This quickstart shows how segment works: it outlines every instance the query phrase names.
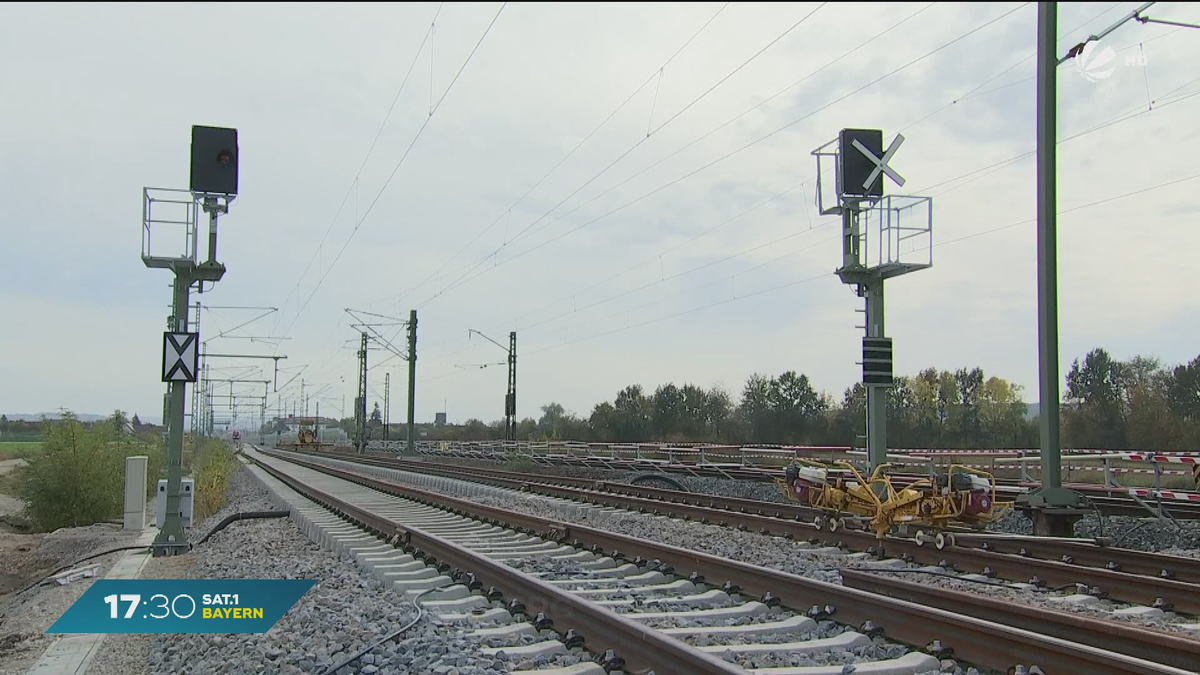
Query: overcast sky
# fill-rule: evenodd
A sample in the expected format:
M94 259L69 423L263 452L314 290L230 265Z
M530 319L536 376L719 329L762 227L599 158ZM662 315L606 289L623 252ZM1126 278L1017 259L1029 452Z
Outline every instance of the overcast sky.
M263 311L204 309L200 331L211 352L285 355L279 384L296 379L267 403L316 392L327 415L355 396L357 335L346 307L399 318L419 309L417 420L429 420L445 406L451 420L502 417L506 353L467 329L507 344L508 331L518 331L518 414L535 417L549 400L583 415L630 383L721 384L736 396L748 374L797 370L837 397L859 377L861 301L833 273L842 258L837 226L814 207L815 150L845 127L879 128L907 139L891 163L908 181L888 193L933 196L933 268L887 282L887 323L899 373L975 366L1024 386L1026 401L1037 401L1035 186L1035 3L507 4L306 4L216 5L0 5L0 385L0 412L127 410L157 420L161 410L160 358L172 276L139 260L142 187L187 188L191 125L230 126L240 131L240 194L220 224L219 257L229 272L198 299L209 307L276 307L279 311L231 332ZM1194 256L1199 240L1196 165L1200 32L1131 21L1100 43L1118 50L1109 75L1089 82L1072 61L1059 70L1059 130L1059 153L1060 367L1100 345L1122 358L1145 353L1179 364L1200 353ZM1060 4L1060 52L1114 22L1138 3ZM382 400L385 372L392 374L392 421L405 416L407 366L384 351L371 351L370 400ZM223 377L271 378L270 361L212 361ZM1147 14L1155 18L1197 20L1185 3L1160 3ZM286 338L272 344L232 336Z

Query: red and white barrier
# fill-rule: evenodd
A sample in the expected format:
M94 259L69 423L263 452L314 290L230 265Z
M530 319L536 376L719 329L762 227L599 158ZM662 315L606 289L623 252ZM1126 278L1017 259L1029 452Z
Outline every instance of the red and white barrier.
M1163 463L1176 463L1193 465L1200 464L1200 457L1169 455L1157 453L1153 454L1143 453L1111 453L1117 458L1129 461L1137 461Z
M1148 489L1129 489L1129 494L1145 499L1160 496L1165 499L1200 503L1200 493L1194 492L1180 492L1163 490L1159 491Z

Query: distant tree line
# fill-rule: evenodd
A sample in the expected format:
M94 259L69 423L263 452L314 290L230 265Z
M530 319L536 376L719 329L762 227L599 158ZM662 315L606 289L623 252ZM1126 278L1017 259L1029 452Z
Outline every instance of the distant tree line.
M860 382L845 390L839 400L814 388L806 375L789 370L775 377L752 374L743 385L737 402L722 388L664 383L651 392L636 384L625 387L611 400L596 404L587 417L579 417L553 402L543 406L540 419L522 419L517 429L518 439L539 441L560 440L611 442L655 441L827 445L857 445L865 431L865 388ZM1116 449L1195 450L1200 443L1200 356L1185 365L1164 367L1158 359L1139 356L1124 362L1113 359L1105 349L1095 349L1072 363L1066 376L1061 411L1063 442L1066 447ZM953 370L926 369L913 376L897 377L887 396L889 446L894 447L962 448L1033 448L1039 446L1038 418L1029 416L1021 387L976 367ZM464 425L443 427L429 438L456 440L503 439L503 423L470 419Z
M0 441L41 441L47 424L58 420L51 420L44 417L40 420L30 420L10 419L4 414L0 414ZM142 425L136 413L129 419L124 411L116 410L108 419L83 422L71 414L72 421L86 429L90 429L97 424L105 425L110 424L119 425L132 424L135 431L142 431L154 425ZM61 419L66 419L67 410L60 414Z

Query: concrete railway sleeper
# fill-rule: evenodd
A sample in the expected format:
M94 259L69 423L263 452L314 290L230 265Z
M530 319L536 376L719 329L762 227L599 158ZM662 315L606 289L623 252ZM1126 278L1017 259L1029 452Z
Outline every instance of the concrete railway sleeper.
M516 489L523 488L545 494L570 497L572 488L577 495L591 495L583 490L635 497L671 504L693 505L741 514L759 515L779 519L824 523L817 535L828 543L847 542L856 535L825 536L832 523L816 510L799 505L679 491L643 485L536 474L524 474L487 469L340 453L320 453L321 457L334 457L368 465L389 467L443 476L463 478ZM965 532L952 532L939 547L936 541L921 541L940 551L947 544L960 548L975 548L1029 558L1061 562L1084 567L1095 567L1137 575L1152 576L1200 585L1200 559L1152 553L1097 544L1094 540L1057 540L1029 535L1011 535Z
M873 635L833 626L831 622L779 610L775 598L743 601L732 587L710 588L698 577L671 581L671 570L661 565L651 569L461 516L413 501L395 498L309 469L249 454L272 477L316 502L292 506L300 527L315 540L356 559L409 598L439 587L444 592L420 603L441 622L500 623L474 632L477 637L518 642L512 646L485 648L485 652L521 657L557 655L584 646L596 649L596 659L567 668L536 670L542 675L601 675L606 672L711 673L774 675L837 675L845 670L837 658L872 647ZM889 645L896 657L855 663L855 673L905 675L939 670L940 659L899 645ZM746 667L738 663L772 662L789 653L805 655L807 661L834 660L827 665ZM550 638L522 646L517 640L523 636L546 636ZM686 639L703 635L716 644L690 645ZM744 625L722 625L748 620Z
M1200 584L1180 580L1200 577L1200 560L1059 541L1038 541L1034 536L1025 538L964 536L940 548L922 541L891 537L880 540L871 533L840 528L819 527L822 521L811 522L748 511L718 508L704 504L707 497L682 492L658 499L628 493L621 484L604 483L604 491L529 481L503 481L510 490L519 488L558 498L732 526L871 553L878 558L889 557L945 569L1014 581L1034 587L1068 588L1078 590L1077 594L1129 603L1131 613L1173 611L1195 615L1200 614ZM318 455L308 459L320 463L339 462L345 468L357 463ZM1046 556L1064 550L1055 560L1034 556L1034 550ZM1098 563L1104 559L1104 566L1088 566L1085 562ZM1146 570L1146 574L1133 574L1130 570ZM637 494L650 488L636 487ZM389 466L373 462L367 466ZM434 475L450 476L437 470Z
M639 460L603 456L539 455L532 458L535 463L544 466L565 466L612 471L659 471L683 476L720 478L761 482L774 482L783 472L782 467L767 465L762 466L675 462L645 459ZM1068 486L1086 492L1105 515L1146 516L1146 510L1131 498L1098 485L1073 484ZM473 453L468 455L440 452L426 447L427 456L454 461L470 460L477 465L490 463L501 464L513 458L505 451ZM1188 520L1200 519L1200 502L1168 500L1165 504L1176 518ZM1018 478L999 478L997 488L1009 498L1040 486L1038 482L1027 482ZM899 473L893 477L900 485L925 478L928 474L916 473ZM385 456L395 453L383 452L377 454Z
M756 598L769 609L776 601L793 608L813 607L808 618L825 619L831 617L869 637L883 635L892 640L923 648L903 656L910 659L950 656L1000 672L1014 672L1014 668L1036 666L1049 675L1076 673L1103 675L1110 673L1179 674L1193 672L944 610L801 577L690 550L664 545L600 529L566 524L531 515L513 512L382 480L289 456L289 471L311 470L356 483L360 486L449 510L454 514L475 519L474 527L494 527L500 524L541 538L527 543L565 557L576 556L579 563L608 559L615 568L592 569L587 576L594 579L586 590L599 591L611 583L600 578L624 575L655 587L655 592L678 593L676 602L700 603L729 596L731 589ZM616 635L606 632L597 642L595 621L584 621L576 632L584 636L589 648L607 651L595 644L636 645L636 658L631 651L623 654L630 672L637 672L634 661L648 658L652 637L665 635L642 626L642 633L636 642L603 641ZM384 536L413 545L423 534L362 512L355 519ZM547 616L558 621L554 606L547 602L540 586L523 584L507 597L520 597L524 603L541 602ZM676 571L693 574L688 580L694 585L702 579L727 580L724 588L689 594L670 574ZM495 567L468 565L485 585L512 572L506 566L492 562ZM680 668L679 661L666 660L654 672L709 672L695 667ZM880 671L857 666L856 673L937 670L937 657L917 670ZM442 564L455 565L447 556L456 557L464 553L448 547L440 556L433 554ZM550 586L579 587L578 580L549 579ZM281 467L283 456L271 453L275 458L261 460ZM606 597L618 606L629 600ZM800 670L775 672L819 673L824 671ZM647 559L656 561L649 567L644 566ZM591 561L580 554L592 554Z

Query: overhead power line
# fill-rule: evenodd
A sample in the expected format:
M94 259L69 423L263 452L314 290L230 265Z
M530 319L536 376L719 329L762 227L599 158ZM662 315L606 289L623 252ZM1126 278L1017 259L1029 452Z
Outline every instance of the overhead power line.
M993 81L994 81L1008 72L1011 72L1012 68L1012 66L1010 66L1010 67L996 76L993 77L986 81L980 85L976 87L966 94L965 94L957 99L955 100L961 100L968 97L972 97L976 95L977 95L974 93L980 91L978 90L985 86L989 83ZM461 350L459 350L456 352L454 353L459 353L463 351L465 351L465 349ZM990 92L983 92L984 95ZM1011 160L1006 160L1006 162L1013 161ZM653 259L649 260L646 262L651 262L652 260ZM694 292L695 289L691 290L693 291L688 291L690 292ZM918 124L921 121L923 120L918 120ZM577 293L584 292L582 291L578 291ZM1017 158L1013 158L1015 159L1019 159L1020 157L1020 156ZM955 180L959 180L957 177L956 179L952 179ZM1018 65L1022 62L1018 62L1018 64L1016 65ZM688 240L690 241L694 240L695 238L692 239L692 240ZM998 17L998 19L1000 18L1004 18L1002 17ZM984 171L982 170L976 170L979 171ZM1004 86L1008 86L1010 85L1006 85ZM983 95L982 94L978 94L979 95ZM926 10L928 7L927 5ZM937 112L936 110L935 113ZM1120 121L1122 120L1117 120ZM637 267L636 265L635 268ZM923 11L922 9L921 11ZM910 16L909 18L911 18ZM890 28L889 30L891 30ZM878 37L877 35L876 37ZM873 37L872 39L874 39ZM865 44L864 42L863 44ZM1145 112L1144 110L1143 112ZM631 269L633 269L632 267ZM741 274L740 272L739 274ZM722 281L724 281L723 279ZM590 286L589 288L591 288ZM449 344L448 342L447 344ZM470 348L469 346L468 348Z
M349 187L316 249L301 274L296 284L283 303L285 309L293 294L298 292L301 283L322 249L331 231L349 200L350 196L356 192L359 180L362 172L370 158L385 127L415 67L416 63L431 35L435 24L444 3L440 3L422 40L384 118ZM282 312L276 321L275 329L277 329L282 318Z
M557 209L581 191L586 188L606 173L614 166L624 159L649 139L652 134L648 132L646 136L640 138L629 148L569 194L528 225L510 240L506 237L505 242L492 253L480 259L475 263L462 268L466 270L451 282L450 287L452 287L505 247L523 240L525 234L536 225L541 222ZM690 108L747 65L784 37L789 34L801 25L827 3L823 3L788 28L773 40L700 95L696 97L683 108ZM402 295L406 295L428 283L428 279L404 292ZM678 117L682 110L653 131L656 132ZM581 207L577 207L567 213L559 216L548 224L552 224ZM441 295L443 291L435 291L433 298ZM418 309L428 303L431 299L418 305ZM649 80L641 86L644 88ZM540 231L544 226L533 232ZM655 72L660 73L662 68ZM455 257L463 252L461 250Z
M726 2L696 31L657 69L621 103L611 112L544 175L539 179L490 224L471 239L467 244L421 282L407 291L401 293L401 297L425 285L440 274L442 270L509 214L548 178L553 174L619 112L630 102L651 82L727 8L730 3Z
M538 309L515 318L514 323L518 324L523 319L561 302L572 299L576 296L579 295L641 267L653 262L657 260L661 261L662 257L685 245L694 241L710 233L719 227L720 225L695 236L682 243L647 260L639 264L626 269L625 271L617 273L576 292L547 304ZM903 128L902 131L906 131L912 127L916 126L952 106L958 102L972 96L976 92L988 84L998 79L1034 56L1036 54L1031 52L1029 55L971 89L966 93L952 100L945 105L933 111L914 122ZM878 34L826 65L827 66L848 55L859 48L874 40L898 26L930 6L929 5L913 14ZM1070 34L1094 20L1118 7L1121 3L1116 3L1103 12L1095 16L1074 29L1066 32L1066 34ZM781 93L780 92L775 95L761 102L752 109L757 108ZM805 78L810 77L824 68L824 66ZM735 217L735 219L746 213L744 212ZM782 194L774 196L772 199L782 196ZM789 86L786 90L792 88L795 84ZM722 225L726 224L732 221L725 221ZM803 183L796 187L801 187ZM690 144L684 147L690 147Z
M823 278L829 277L831 273L826 272L820 274L727 299L609 331L526 352L525 358L537 354L653 324L752 297L805 284ZM1059 215L1075 212L1190 181L1200 179L1200 173L1177 179L1059 211ZM1036 222L1036 218L1026 220L987 230L944 242L934 244L931 248L958 242L991 234L1022 225Z
M776 195L727 220L716 226L694 236L689 239L637 264L603 279L573 293L546 304L538 309L519 316L513 321L518 326L523 319L536 314L550 307L575 297L651 263L657 260L661 262L662 257L700 238L762 206L769 202L779 198L790 192L801 188L808 180L782 193ZM972 96L976 92L1014 69L1035 56L1035 51L1012 65L976 86L964 94L954 99L903 128L902 132L916 126L951 107L958 102ZM915 13L888 28L832 62L833 63L901 24L916 15ZM1121 4L1117 3L1066 33L1068 35L1116 8ZM602 301L588 305L585 309L629 294L624 293ZM524 326L525 330L541 325L552 319ZM560 318L582 309L574 308L571 313L561 314L553 318ZM757 105L761 105L771 99L767 99ZM929 7L928 5L917 13ZM703 268L694 268L695 271Z
M1011 15L1031 3L1024 3L1019 6L1006 12L920 56L792 121L669 182L617 207L506 259L484 268L477 274L468 278L462 278L444 289L438 294L417 305L419 309L436 298L484 275L489 271L520 258L638 203L643 200L733 157L750 148L843 101L953 45Z
M404 162L452 88L473 57L506 6L508 2L504 2L501 6L456 74L445 91L436 103L386 180L356 224L335 258L318 281L315 287L299 310L284 334L288 334L305 310L341 257L344 252L383 194Z
M791 234L779 238L695 267L676 274L671 277L648 283L640 287L578 309L582 311L618 298L630 295L658 285L666 281L683 276L770 246L774 246L788 240L842 222L835 218L811 226L806 230L799 230ZM761 268L790 256L808 249L827 240L823 240L816 243L777 257L767 262L737 273L729 277L724 277L697 287L687 289L679 293L626 310L622 310L602 318L585 322L569 328L575 328L604 320L676 297L688 294L714 285L728 282L735 278ZM936 184L938 186L946 185L958 181L964 177L976 175L971 181L961 182L932 196L938 196L960 188L999 169L1012 165L1014 161L1032 156L1034 152L1030 151L988 166ZM1114 120L1094 126L1086 130L1059 140L1058 144L1081 138L1089 134L1109 127L1117 123L1131 119L1150 111L1144 108L1134 115L1123 114L1117 116ZM577 313L573 311L556 316L533 325L525 326L522 331L526 333L554 320ZM1200 90L1158 105L1157 110L1200 94ZM1172 90L1171 94L1189 85L1185 84ZM1029 221L1024 221L1016 224L998 229L1006 229ZM988 173L980 174L985 169L991 169ZM1068 213L1076 209L1070 209L1062 212ZM1199 77L1189 83L1200 81ZM1125 196L1141 193L1135 192ZM1105 202L1101 201L1087 206Z

